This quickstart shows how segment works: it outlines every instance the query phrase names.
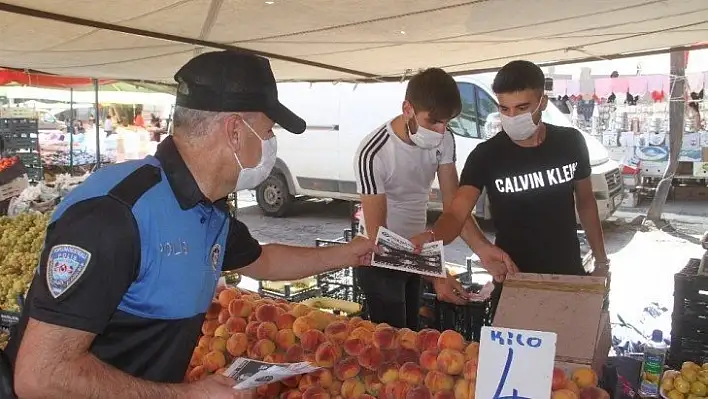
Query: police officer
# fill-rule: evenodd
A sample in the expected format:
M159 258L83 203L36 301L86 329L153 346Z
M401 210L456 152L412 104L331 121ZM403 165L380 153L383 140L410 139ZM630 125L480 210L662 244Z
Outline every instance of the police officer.
M7 351L14 368L14 388L20 398L220 398L249 397L251 392L235 392L233 380L216 374L193 384L181 384L207 310L222 270L236 270L255 279L292 280L365 261L373 246L368 240L359 240L344 246L317 249L272 244L260 246L243 223L229 216L224 198L236 189L252 189L268 176L276 160L276 140L272 131L274 123L297 135L305 130L305 122L278 102L275 80L267 59L233 52L209 52L192 59L177 72L178 90L174 115L174 135L164 140L153 156L100 169L67 196L51 217L36 277L32 283L17 333L13 335Z

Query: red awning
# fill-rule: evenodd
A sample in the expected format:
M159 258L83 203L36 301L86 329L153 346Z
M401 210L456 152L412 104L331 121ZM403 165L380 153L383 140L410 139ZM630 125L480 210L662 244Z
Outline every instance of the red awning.
M8 69L0 69L0 86L11 84L17 84L35 87L54 88L69 88L92 85L92 81L90 78L74 77L69 77L20 71ZM100 80L98 84L109 84L115 82L114 80Z

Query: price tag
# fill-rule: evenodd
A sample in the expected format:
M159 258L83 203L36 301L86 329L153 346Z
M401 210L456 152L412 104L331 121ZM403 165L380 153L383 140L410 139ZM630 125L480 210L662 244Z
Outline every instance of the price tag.
M481 332L478 374L476 388L476 398L495 399L534 399L550 397L557 338L555 333L484 326Z

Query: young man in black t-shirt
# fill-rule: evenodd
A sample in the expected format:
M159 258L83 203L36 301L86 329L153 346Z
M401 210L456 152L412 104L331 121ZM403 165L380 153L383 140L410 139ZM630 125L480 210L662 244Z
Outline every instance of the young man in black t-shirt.
M604 275L609 265L604 245L603 234L590 178L591 170L587 146L581 133L576 129L542 123L541 116L547 105L548 99L544 94L544 74L538 66L528 61L514 61L501 68L494 80L493 89L498 98L503 131L477 146L468 157L460 179L460 185L449 211L444 212L431 232L422 233L412 239L417 244L436 239L449 243L459 235L462 224L473 208L485 187L489 197L493 221L497 231L495 245L485 240L473 246L483 262L492 262L506 251L521 272L578 275L584 275L576 229L576 208L595 258L595 274ZM505 275L496 275L495 280L502 281Z

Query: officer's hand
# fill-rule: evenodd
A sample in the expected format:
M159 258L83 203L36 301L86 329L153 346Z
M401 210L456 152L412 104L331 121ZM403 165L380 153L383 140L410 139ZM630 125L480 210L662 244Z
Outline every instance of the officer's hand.
M467 303L469 299L469 295L463 288L457 279L448 273L447 278L437 278L433 279L432 283L436 293L438 300L455 304L460 305Z
M237 399L246 399L255 398L255 392L251 390L247 391L238 391L233 388L236 383L233 379L220 374L213 374L202 380L189 384L189 397L197 399Z
M367 266L371 264L371 258L373 253L379 253L378 248L373 240L361 236L357 236L348 244L346 244L346 252L345 257L346 257L344 265L351 266Z
M520 271L508 254L500 248L494 245L488 245L476 253L480 258L482 265L493 277L496 282L503 282L507 275L508 274L514 274Z

